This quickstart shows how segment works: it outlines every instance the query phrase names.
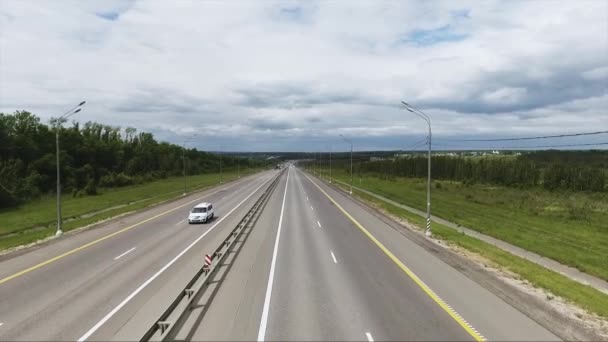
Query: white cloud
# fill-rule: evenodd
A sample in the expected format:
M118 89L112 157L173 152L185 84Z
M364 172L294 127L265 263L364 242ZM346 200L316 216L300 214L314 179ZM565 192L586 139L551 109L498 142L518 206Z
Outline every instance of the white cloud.
M484 92L481 98L488 103L494 105L510 104L514 104L518 103L522 101L527 92L526 88L514 87L506 87L496 90L492 91Z
M248 142L261 137L326 137L327 142L342 133L370 139L369 146L395 146L392 136L422 134L423 123L398 106L402 98L427 110L439 135L499 134L505 136L527 132L577 131L600 124L607 103L595 100L606 95L608 43L608 4L600 1L516 1L423 2L403 1L320 2L184 1L65 1L3 0L0 9L0 111L29 110L46 119L84 98L89 103L78 119L151 130L163 138L178 141L193 128L204 130L209 140L201 139L201 146L221 137L245 149L261 148ZM276 148L307 148L277 139ZM572 105L584 101L587 107Z

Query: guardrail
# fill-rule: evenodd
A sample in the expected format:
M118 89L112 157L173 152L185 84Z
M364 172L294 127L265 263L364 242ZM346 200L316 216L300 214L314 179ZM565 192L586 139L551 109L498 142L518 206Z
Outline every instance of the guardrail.
M211 255L206 255L204 264L170 305L147 331L140 341L164 341L167 337L184 317L194 299L207 284L217 270L217 266L221 264L231 247L238 239L245 228L254 225L275 188L284 171L284 169L272 182L247 213L225 239L214 251ZM210 262L206 261L211 258Z

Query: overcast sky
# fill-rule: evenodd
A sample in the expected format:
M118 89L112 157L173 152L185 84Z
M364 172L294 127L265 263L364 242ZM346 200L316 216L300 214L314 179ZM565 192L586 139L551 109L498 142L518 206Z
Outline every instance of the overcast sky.
M0 0L0 111L29 110L46 121L85 99L85 109L74 118L82 122L90 120L154 133L157 138L181 144L187 136L200 132L189 144L200 149L243 151L294 151L343 150L348 148L338 135L353 137L356 149L404 149L417 144L426 135L426 123L402 107L402 99L425 111L432 118L434 143L443 147L467 145L443 140L482 137L506 137L608 130L608 0L580 1L304 1L138 1ZM608 134L581 138L525 141L529 146L608 141ZM521 142L485 144L485 146L516 146Z

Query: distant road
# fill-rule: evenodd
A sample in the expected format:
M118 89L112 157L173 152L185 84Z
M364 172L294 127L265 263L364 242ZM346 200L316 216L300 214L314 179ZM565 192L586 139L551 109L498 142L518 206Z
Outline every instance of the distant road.
M554 335L491 293L375 217L345 195L309 178L296 168L290 168L289 176L286 172L260 219L235 258L231 260L230 270L223 276L219 273L216 281L220 281L211 302L206 295L200 299L183 327L174 337L179 340L327 340L495 340L559 340Z

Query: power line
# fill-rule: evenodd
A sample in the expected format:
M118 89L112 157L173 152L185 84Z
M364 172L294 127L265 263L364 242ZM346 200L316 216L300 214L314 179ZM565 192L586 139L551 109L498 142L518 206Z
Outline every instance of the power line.
M552 145L528 146L513 146L491 147L479 147L467 145L451 145L433 144L434 146L447 147L466 147L478 150L499 149L517 149L540 148L547 148L566 147L589 146L604 145L608 145L608 142L601 142L597 143L571 144Z
M564 137L583 136L603 134L608 133L608 131L598 131L596 132L588 132L569 134L552 135L544 136L527 137L513 138L486 139L437 139L444 141L451 141L472 142L477 142L500 141L505 141L528 140L540 139L557 138Z
M423 143L420 143L414 146L410 147L408 147L408 149L403 150L405 151L412 151L416 150L421 147L427 145L427 143L425 142L421 142Z
M411 150L412 150L420 146L428 144L427 143L427 138L425 138L423 139L418 141L413 143L413 144L409 146L402 150L406 151Z

